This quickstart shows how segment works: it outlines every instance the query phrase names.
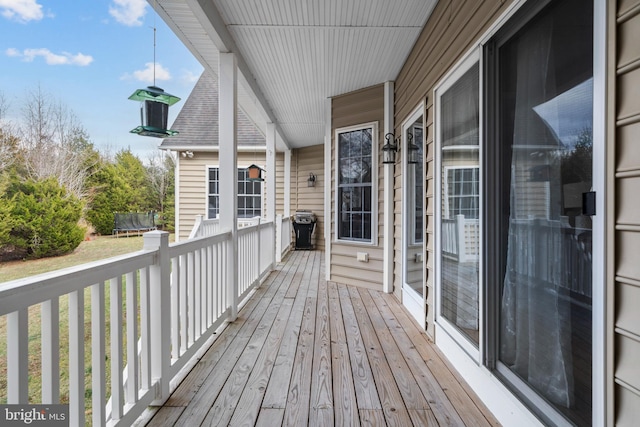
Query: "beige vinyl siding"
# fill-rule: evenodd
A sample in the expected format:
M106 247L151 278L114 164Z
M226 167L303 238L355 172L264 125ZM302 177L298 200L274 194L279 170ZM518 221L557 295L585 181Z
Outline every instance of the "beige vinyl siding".
M625 0L619 2L610 19L611 28L615 28L609 48L618 55L610 58L610 75L615 76L611 82L615 101L609 106L615 108L612 134L608 136L615 140L615 145L608 150L615 163L615 175L608 177L613 184L611 202L613 223L609 227L611 247L610 258L614 273L607 276L607 288L614 289L612 297L614 301L610 307L614 308L613 323L608 330L613 333L613 372L609 372L611 378L608 404L613 416L608 421L620 426L637 425L640 414L640 372L637 367L640 356L640 270L639 256L640 250L640 200L637 193L640 187L640 99L638 92L640 85L640 0Z
M292 203L291 214L295 214L295 211L300 209L311 210L316 216L317 221L315 231L315 245L317 250L325 250L324 231L324 222L325 224L324 212L324 145L321 144L294 150L294 155L292 159L292 165L295 161L296 168L292 168L292 193L295 193L296 197L292 194L291 201ZM316 182L314 187L308 187L307 181L311 172L315 174L316 178Z
M179 240L187 239L195 223L197 215L207 215L208 177L207 166L218 166L218 152L194 152L193 158L184 158L178 155L179 171L176 206L180 205L176 220L179 226L178 235ZM276 213L282 214L284 210L284 153L276 153ZM238 152L238 167L244 167L254 164L265 167L265 154L263 150L254 152ZM263 208L266 202L266 185L263 185Z
M374 196L378 199L371 202L377 203L377 240L374 245L369 244L347 243L335 241L335 226L336 198L335 189L336 179L335 160L336 152L335 129L374 122L378 123L378 153L384 141L383 135L384 127L384 85L378 85L336 97L332 99L332 159L331 168L332 172L331 185L332 202L331 210L332 214L331 221L331 280L336 282L378 289L382 289L383 257L383 187L382 183L383 173L380 160L377 166L377 192ZM368 253L369 262L359 262L356 258L358 252Z
M426 208L425 226L427 259L425 260L427 285L426 292L427 333L433 338L434 326L434 224L435 203L434 190L434 138L433 129L434 109L432 95L434 87L443 77L463 56L496 19L512 2L463 0L445 2L439 1L396 80L395 87L395 122L397 135L402 123L421 102L426 100L425 131L425 169L427 182L425 186ZM399 195L401 179L396 178L396 198L395 209L396 217L395 248L396 254L402 249L401 234L397 229L401 223ZM401 285L401 258L396 255L395 290Z

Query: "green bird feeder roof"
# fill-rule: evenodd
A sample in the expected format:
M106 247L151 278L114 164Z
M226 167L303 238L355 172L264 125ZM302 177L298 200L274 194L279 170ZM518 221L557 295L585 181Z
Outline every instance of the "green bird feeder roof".
M180 101L179 97L172 95L166 92L162 89L158 87L154 86L150 86L144 89L139 89L134 92L128 99L138 101L143 101L148 100L162 103L167 104L170 106Z

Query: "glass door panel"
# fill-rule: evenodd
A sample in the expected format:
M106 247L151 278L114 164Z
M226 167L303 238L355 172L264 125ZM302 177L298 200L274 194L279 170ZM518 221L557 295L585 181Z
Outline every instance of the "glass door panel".
M479 108L479 66L477 62L440 97L441 116L440 153L441 162L440 179L441 215L440 240L440 315L444 318L477 347L479 342L479 292L480 236Z
M403 303L417 320L424 326L425 320L423 282L425 266L423 256L423 240L424 228L423 223L424 183L425 182L423 160L424 135L423 117L420 110L409 121L407 125L403 126L403 144L402 148L403 158L404 181L403 186L404 190L403 195L404 204L403 209L404 234L403 239ZM415 151L416 163L409 163L409 150Z
M582 196L592 188L593 52L592 2L556 1L498 46L496 67L499 77L497 81L499 168L501 182L498 199L500 221L497 246L502 265L499 299L499 360L503 366L572 422L581 425L591 425L591 241L591 218L582 213Z

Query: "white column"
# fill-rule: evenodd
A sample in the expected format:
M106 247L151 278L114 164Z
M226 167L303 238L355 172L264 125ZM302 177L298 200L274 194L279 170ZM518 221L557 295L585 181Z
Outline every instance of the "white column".
M219 53L219 182L220 230L231 230L232 236L228 249L226 273L231 311L230 320L233 321L237 318L238 294L237 274L238 266L237 241L237 139L236 135L237 121L237 72L236 59L234 53Z
M394 164L384 164L383 191L383 291L389 293L393 293L393 277L394 261L393 257L394 245L394 215L393 211L394 207ZM384 135L394 132L394 82L385 82L384 89Z
M275 220L276 206L276 165L275 150L276 128L274 123L267 123L266 136L266 193L267 198L266 203L266 215L265 217L267 222Z
M292 154L290 149L286 149L284 153L284 217L286 218L290 217L291 213L291 160Z
M161 405L168 399L170 391L171 345L171 320L169 314L171 310L171 285L170 276L171 272L168 248L169 242L169 233L156 230L144 234L143 250L159 250L155 265L151 265L149 273L150 323L151 346L150 350L151 360L151 372L152 382L158 382L156 393L156 398L152 404Z
M324 149L324 227L325 249L325 277L328 282L331 277L331 240L332 242L331 227L332 220L331 213L332 188L331 183L331 159L332 149L331 145L332 137L332 99L328 97L325 101L325 126Z
M276 229L275 225L276 213L276 162L275 153L276 127L274 123L267 123L266 148L266 177L267 197L266 210L266 222L274 222L272 243L276 246L276 238L275 233L281 231ZM273 269L277 258L275 253L281 248L274 247L270 248L263 247L263 250L269 250L271 257L270 256L271 269Z

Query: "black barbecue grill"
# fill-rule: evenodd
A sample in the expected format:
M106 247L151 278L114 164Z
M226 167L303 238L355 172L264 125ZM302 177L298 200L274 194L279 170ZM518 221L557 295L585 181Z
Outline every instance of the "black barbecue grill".
M314 240L315 234L314 234L316 222L316 215L312 212L308 210L299 210L294 213L293 226L295 233L295 250L309 250L314 248Z

